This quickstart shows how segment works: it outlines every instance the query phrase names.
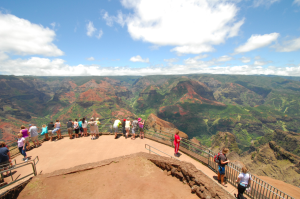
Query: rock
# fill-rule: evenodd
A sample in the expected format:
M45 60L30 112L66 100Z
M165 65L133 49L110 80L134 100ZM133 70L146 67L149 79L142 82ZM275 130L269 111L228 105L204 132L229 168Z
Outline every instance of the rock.
M205 189L205 187L201 185L199 188L199 189L202 193Z
M167 176L170 176L171 175L171 171L168 171L167 174Z
M200 198L204 198L204 194L198 189L196 189L196 195Z
M197 189L198 191L199 187L200 186L195 185L194 184L191 188L191 193L195 193Z
M168 171L166 170L164 170L164 174L167 175L168 175Z
M181 172L176 172L176 176L181 179L183 179L184 176L183 175Z
M171 174L174 175L176 174L177 170L177 169L173 167L171 170Z
M191 186L192 188L195 184L195 182L193 181L189 181L190 188Z

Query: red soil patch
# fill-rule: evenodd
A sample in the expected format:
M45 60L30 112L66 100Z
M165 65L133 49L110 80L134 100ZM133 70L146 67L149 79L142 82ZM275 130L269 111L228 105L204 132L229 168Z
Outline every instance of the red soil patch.
M135 117L135 114L131 113L131 112L122 108L121 109L117 111L113 111L112 114L112 116L116 118L121 117L119 118L127 117L125 118L130 117Z
M105 98L101 97L100 96L96 89L89 89L88 91L81 93L79 98L81 102L82 101L98 101L100 102L104 100L104 99Z
M42 175L33 179L20 194L18 198L22 199L41 198L88 198L117 199L121 198L140 199L156 199L160 198L169 199L194 199L198 198L195 194L191 194L189 185L185 185L176 178L167 175L159 168L145 158L139 157L128 159L126 159L116 163L113 162L108 165L88 170L70 174L50 177L44 177Z
M77 87L77 85L72 81L67 82L69 83L72 88L73 89Z

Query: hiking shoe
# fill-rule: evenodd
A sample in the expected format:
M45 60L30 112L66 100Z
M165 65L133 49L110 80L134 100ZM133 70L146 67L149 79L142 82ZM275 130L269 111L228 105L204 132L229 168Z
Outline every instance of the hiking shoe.
M28 158L26 158L25 161L26 163L28 160Z

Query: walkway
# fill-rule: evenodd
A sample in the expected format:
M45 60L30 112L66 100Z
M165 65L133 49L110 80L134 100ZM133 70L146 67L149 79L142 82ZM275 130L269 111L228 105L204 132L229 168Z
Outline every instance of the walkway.
M111 135L104 135L95 140L91 140L91 138L87 137L70 140L66 137L62 140L50 142L44 142L42 146L27 152L27 155L33 157L39 156L40 161L37 165L37 174L43 174L52 172L56 170L65 169L79 165L89 163L96 162L107 159L131 154L139 152L148 152L145 148L145 144L148 144L171 155L175 153L173 148L148 139L141 139L137 138L136 140L126 139L123 137L116 139ZM198 169L202 171L212 179L216 174L206 166L186 155L182 153L182 154L179 158L180 160L190 162L195 165ZM19 178L26 173L32 172L32 168L27 167L14 174L14 178L22 174ZM228 183L226 187L221 186L232 194L237 193L237 189ZM23 156L16 156L17 164L22 161ZM8 176L5 180L9 180Z

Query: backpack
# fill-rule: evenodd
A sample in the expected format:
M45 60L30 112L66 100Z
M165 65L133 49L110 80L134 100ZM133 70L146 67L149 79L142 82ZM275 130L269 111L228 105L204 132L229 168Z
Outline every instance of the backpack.
M215 162L219 164L220 163L220 159L219 158L220 154L223 154L220 152L214 156L214 162Z

